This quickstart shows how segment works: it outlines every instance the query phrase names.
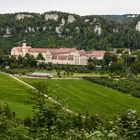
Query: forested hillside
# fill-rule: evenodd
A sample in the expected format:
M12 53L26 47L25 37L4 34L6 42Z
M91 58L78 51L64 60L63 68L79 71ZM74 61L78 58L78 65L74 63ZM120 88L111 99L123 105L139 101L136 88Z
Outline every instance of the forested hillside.
M26 40L27 43L33 47L50 47L48 48L57 47L74 47L87 50L94 49L103 49L108 50L112 48L121 47L131 48L133 49L140 48L140 32L136 30L136 26L139 20L139 16L135 17L131 22L123 23L125 22L117 22L105 17L101 16L81 16L73 14L58 12L54 11L52 12L48 12L43 14L31 13L26 13L4 14L0 14L0 49L6 53L9 53L12 47L16 46L22 43L23 40Z
M110 20L112 20L116 22L123 23L127 23L132 22L140 15L138 14L125 14L123 15L101 15L101 16Z

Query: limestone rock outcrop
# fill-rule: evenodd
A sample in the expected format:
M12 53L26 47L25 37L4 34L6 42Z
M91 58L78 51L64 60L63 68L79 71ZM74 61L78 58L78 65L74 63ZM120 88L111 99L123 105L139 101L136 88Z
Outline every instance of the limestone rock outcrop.
M48 21L49 20L53 20L57 21L59 17L57 14L46 14L45 16L45 20Z
M72 23L76 20L74 16L73 15L69 15L68 18L68 23Z
M136 26L136 30L139 31L140 31L140 21L139 21Z
M26 18L33 18L33 16L28 14L27 15L25 14L18 14L15 16L16 20L20 20Z

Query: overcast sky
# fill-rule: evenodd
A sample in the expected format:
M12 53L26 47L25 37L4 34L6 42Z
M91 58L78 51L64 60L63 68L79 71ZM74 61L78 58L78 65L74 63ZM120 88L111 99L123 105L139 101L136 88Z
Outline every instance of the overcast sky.
M78 14L80 15L84 15L103 14L126 14L133 13L140 14L140 0L0 0L0 13L27 12L34 12L41 13L54 10Z

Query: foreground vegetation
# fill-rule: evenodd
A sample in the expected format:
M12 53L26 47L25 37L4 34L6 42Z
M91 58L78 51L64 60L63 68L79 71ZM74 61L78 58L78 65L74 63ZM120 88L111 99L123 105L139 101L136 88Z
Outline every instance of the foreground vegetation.
M107 117L108 118L113 117L117 114L122 112L129 108L136 109L140 115L140 103L139 99L132 97L131 96L104 86L87 81L83 80L54 80L36 79L26 78L22 78L24 81L32 85L39 82L48 84L50 90L50 94L49 92L48 95L54 98L69 108L76 112L82 113L86 113L101 114Z
M136 111L130 109L124 113L116 117L116 120L111 122L107 121L104 119L100 118L100 116L94 116L88 115L84 117L80 115L75 116L77 115L67 113L62 111L60 106L56 106L50 107L46 106L44 97L39 91L38 94L36 98L35 97L34 113L32 117L29 117L23 120L22 120L15 115L15 113L11 112L7 106L0 106L0 138L6 140L10 140L8 139L15 140L22 140L24 139L29 140L33 139L38 140L59 140L63 139L68 140L121 140L139 140L140 136L140 119L137 115ZM40 91L42 90L41 88Z

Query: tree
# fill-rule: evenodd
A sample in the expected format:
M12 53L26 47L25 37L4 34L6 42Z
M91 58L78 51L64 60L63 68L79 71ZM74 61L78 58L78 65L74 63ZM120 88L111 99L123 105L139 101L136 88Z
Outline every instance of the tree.
M45 59L41 53L40 52L36 58L37 60L41 60L44 61Z
M124 50L124 48L118 48L116 52L117 53L122 54Z
M44 83L41 82L39 83L34 84L34 86L37 90L37 95L34 99L35 102L34 107L34 112L35 112L32 118L31 123L32 124L29 124L31 136L35 139L52 139L53 135L55 136L55 133L58 133L54 130L55 128L55 123L57 118L56 117L57 111L55 107L51 106L46 106L46 101L44 95L45 93L46 95L49 91L48 90L48 85Z
M108 50L106 53L105 51L104 59L103 57L104 63L105 65L109 65L109 64L111 61L111 54Z
M122 63L114 62L112 62L109 68L110 72L114 72L121 71L122 73L123 67Z
M94 70L95 68L95 64L92 62L88 62L87 68L90 70Z
M0 65L3 64L4 59L4 55L0 50Z
M118 133L118 134L122 139L131 140L131 139L138 140L140 137L140 120L137 114L136 110L128 109L126 112L119 116L118 117L114 126L115 126L114 128Z
M26 54L23 60L23 66L26 67L36 67L37 65L37 61L36 60L32 55Z
M0 139L3 140L14 139L12 140L17 140L21 139L19 140L29 139L28 135L28 131L19 118L17 117L16 116L14 112L11 112L8 105L1 105L0 108Z
M137 74L140 73L140 61L138 61L134 62L131 66L131 69L133 73Z
M111 57L111 61L113 62L117 62L118 58L118 56L114 53L112 53L110 57Z

